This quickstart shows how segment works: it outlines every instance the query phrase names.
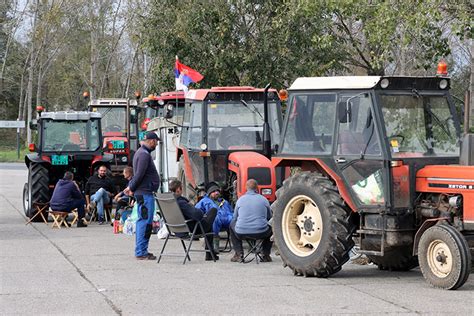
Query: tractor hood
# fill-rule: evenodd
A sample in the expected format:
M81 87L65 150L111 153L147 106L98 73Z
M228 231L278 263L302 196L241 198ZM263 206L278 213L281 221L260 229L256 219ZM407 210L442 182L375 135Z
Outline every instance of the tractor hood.
M439 189L443 190L443 189L466 190L474 190L474 166L448 165L431 165L423 168L418 171L416 176L417 178L417 192L423 192Z

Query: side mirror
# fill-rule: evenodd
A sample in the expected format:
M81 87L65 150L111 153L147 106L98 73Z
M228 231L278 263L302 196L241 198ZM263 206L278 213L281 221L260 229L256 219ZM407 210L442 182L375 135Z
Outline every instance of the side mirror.
M172 104L168 104L165 109L165 113L164 117L167 119L171 119L173 116L173 106Z
M32 130L37 130L38 128L37 120L33 120L29 122L29 128Z
M351 102L339 102L338 104L338 108L339 122L342 123L350 123L352 120Z
M133 109L130 109L130 122L133 123L137 123L138 119L138 115L136 114L138 114L135 108L131 108Z

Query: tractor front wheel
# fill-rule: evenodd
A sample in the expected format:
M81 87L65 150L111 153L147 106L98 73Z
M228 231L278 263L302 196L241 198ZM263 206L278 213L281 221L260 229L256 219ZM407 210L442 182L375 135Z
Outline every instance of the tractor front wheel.
M451 290L461 287L468 279L471 268L471 255L467 241L461 233L453 227L449 225L442 224L431 227L424 232L420 239L418 250L418 254L421 270L425 279L434 287Z
M285 181L283 185L277 192L277 199L272 206L274 214L274 239L284 264L292 269L295 275L326 277L339 271L344 263L349 260L349 252L354 245L352 234L355 228L352 218L352 212L344 204L335 186L327 178L315 173L305 172L293 176Z

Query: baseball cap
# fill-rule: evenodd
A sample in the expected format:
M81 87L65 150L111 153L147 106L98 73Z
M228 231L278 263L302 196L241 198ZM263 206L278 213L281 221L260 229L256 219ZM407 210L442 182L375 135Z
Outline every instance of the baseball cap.
M144 139L147 140L154 139L160 141L161 141L161 140L155 132L147 132Z

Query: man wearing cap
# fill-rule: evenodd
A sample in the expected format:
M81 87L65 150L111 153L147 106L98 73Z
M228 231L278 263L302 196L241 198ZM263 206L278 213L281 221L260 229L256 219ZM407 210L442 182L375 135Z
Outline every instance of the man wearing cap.
M133 176L124 192L127 196L133 194L138 205L138 219L136 223L136 234L135 257L139 260L154 260L157 258L152 253L148 252L148 245L152 230L152 224L155 211L155 205L153 192L157 191L160 185L160 178L154 164L150 153L155 150L159 139L155 132L149 132L145 135L145 139L142 143L142 145L136 152L133 159Z
M197 203L195 207L201 210L206 213L213 208L217 208L218 212L213 224L214 240L214 249L218 254L219 248L219 232L229 228L233 217L233 210L229 202L224 199L220 196L220 188L217 183L211 182L207 187L207 194Z

